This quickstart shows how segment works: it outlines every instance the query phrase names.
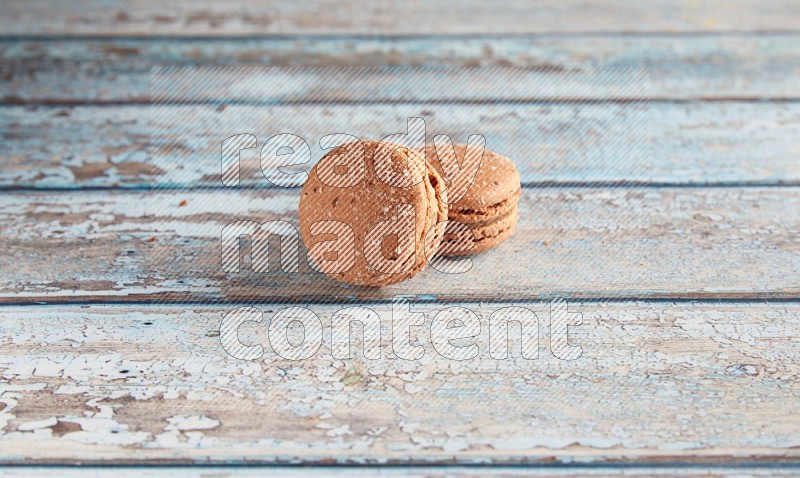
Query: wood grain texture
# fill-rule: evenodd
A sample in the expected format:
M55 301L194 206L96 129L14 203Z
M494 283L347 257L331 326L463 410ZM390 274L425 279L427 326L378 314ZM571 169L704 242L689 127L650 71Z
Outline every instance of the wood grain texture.
M785 0L689 1L652 0L632 3L624 0L582 0L571 2L547 0L537 2L534 8L523 2L505 0L489 3L473 0L461 2L456 6L444 0L430 1L412 0L399 5L388 6L364 0L351 1L344 4L330 0L319 0L301 3L240 0L222 3L205 0L200 2L185 0L171 2L168 9L161 4L143 0L110 0L100 4L81 2L81 7L52 0L3 2L0 12L0 31L7 35L122 35L205 35L326 34L330 33L400 35L479 33L484 34L498 33L633 32L740 31L749 32L795 30L800 22L800 9L795 2Z
M792 477L796 475L796 466L780 464L772 466L767 464L691 466L604 466L600 467L548 465L537 464L529 466L478 465L472 466L454 465L445 467L437 466L390 467L374 466L286 466L276 465L254 466L210 466L206 465L194 466L149 465L145 467L94 466L87 467L31 466L4 469L5 475L11 477L28 477L32 475L43 478L58 477L71 477L90 478L105 477L112 474L121 478L164 478L195 478L260 477L271 475L292 478L325 476L334 478L347 477L399 477L422 478L452 477L457 478L508 477L524 477L535 476L580 478L587 477L670 477L679 476L722 477Z
M787 1L538 1L535 8L516 2L407 2L393 10L365 0L347 3L173 2L168 5L135 0L80 4L35 0L0 3L0 162L0 346L0 465L147 464L127 469L11 468L11 474L261 475L265 470L240 465L418 465L413 467L317 469L330 475L511 476L526 474L606 476L789 474L800 469L800 148L800 29L800 4ZM320 135L342 131L375 138L403 130L407 116L424 116L431 134L485 134L491 147L518 160L524 184L519 232L500 248L473 258L473 269L457 276L429 269L409 282L377 290L341 285L308 270L301 253L300 273L222 273L219 262L219 236L223 225L239 218L296 222L297 190L266 188L254 155L245 154L242 190L219 187L219 141L248 125L260 139L288 130L308 138L316 161ZM418 362L397 359L384 322L381 359L352 358L334 359L328 334L315 356L301 362L278 358L270 347L265 325L275 312L292 304L309 306L329 331L332 313L350 304L368 306L388 320L392 296L409 295L427 319L418 336L427 354ZM152 66L424 66L415 81L387 69L361 84L317 70L285 70L280 90L218 77L203 94L172 99L215 103L167 110L149 109ZM509 304L528 307L540 317L539 359L494 360L488 356L488 316ZM431 347L430 324L436 312L456 304L474 309L482 319L478 358L463 362L445 359ZM548 304L532 301L554 297L593 300L569 305L584 318L570 333L584 353L575 361L558 360L551 351ZM241 326L241 338L268 349L260 361L235 360L220 346L220 319L242 304L260 307L266 323ZM606 72L630 69L649 70L646 92ZM151 125L177 147L150 157ZM312 470L280 467L267 470L300 477ZM654 101L645 111L632 102L647 95ZM151 465L215 465L177 469Z
M524 189L520 204L520 221L516 234L502 246L473 258L471 271L461 274L445 274L429 267L410 281L374 290L341 284L309 269L301 252L299 272L284 272L277 269L277 254L271 255L271 273L223 273L220 261L220 237L223 226L237 220L285 220L297 225L298 189L137 192L93 191L77 194L58 192L17 192L0 195L0 225L5 232L0 241L0 302L92 301L285 301L289 302L383 300L399 295L411 295L423 300L448 301L470 298L521 300L552 297L747 298L800 298L800 188L721 188L560 188Z
M588 69L646 67L652 71L648 94L653 98L690 99L732 98L779 99L800 97L800 87L795 80L800 70L800 37L796 34L756 35L702 35L686 36L662 35L620 36L498 36L366 38L343 36L327 37L223 38L210 40L113 38L105 39L42 39L0 42L0 99L9 103L21 103L150 101L151 69L155 66L185 67L196 66L379 66L391 65L441 67L490 67L511 66L528 68L536 86L530 94L545 97L553 93L558 85L544 81L557 75L565 79L586 78ZM603 93L597 87L592 94Z
M800 179L800 150L795 139L800 137L800 104L738 103L712 103L629 105L625 104L595 104L437 105L433 104L359 105L230 106L224 109L209 106L156 109L147 106L42 108L5 107L0 118L0 136L3 142L0 188L79 188L83 187L162 188L220 187L220 143L230 135L247 132L257 135L260 147L270 136L287 131L307 139L314 163L323 153L317 142L323 135L342 131L367 139L405 131L408 116L424 117L429 141L436 134L448 134L457 142L465 142L469 134L484 134L489 148L514 159L525 184L639 183L644 184L796 184ZM257 188L271 187L260 171L258 149L242 151L241 186ZM148 150L154 132L159 141L172 146L161 150Z
M430 325L441 304L413 304L412 309L426 314L426 323L411 334L426 351L421 361L398 360L390 347L390 308L373 304L384 325L381 359L365 359L358 333L352 359L333 359L328 335L313 356L300 362L280 358L271 351L266 321L284 306L264 304L265 322L243 324L238 332L243 343L260 343L267 349L263 358L248 362L227 356L219 343L219 322L228 309L198 306L168 307L0 307L0 367L7 382L2 396L0 458L4 463L201 463L205 464L268 463L439 463L443 464L584 463L796 463L800 460L798 356L800 309L796 303L691 304L693 303L572 303L569 310L582 313L583 325L571 327L571 342L582 346L582 356L571 361L557 359L550 350L547 304L525 303L540 318L540 358L527 360L516 354L504 361L488 357L488 315L507 304L461 304L478 314L484 325L475 340L481 351L473 360L457 361L441 357L431 345ZM330 316L342 305L310 306L330 332Z

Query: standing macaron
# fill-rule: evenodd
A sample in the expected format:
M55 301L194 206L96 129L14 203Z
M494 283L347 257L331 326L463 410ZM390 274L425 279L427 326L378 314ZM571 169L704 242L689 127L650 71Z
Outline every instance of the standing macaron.
M470 254L481 252L493 247L511 237L515 231L518 219L518 204L521 192L520 177L512 161L492 151L485 150L482 145L471 151L475 155L483 151L482 157L473 155L473 161L480 160L473 178L461 174L462 186L468 189L448 205L448 218L450 222L438 254L448 256ZM457 172L452 166L443 168L442 162L435 146L431 145L426 148L426 157L444 179L449 192ZM467 145L457 144L452 147L456 157L462 166L466 166L464 161ZM452 144L448 142L439 146L441 154ZM465 240L465 232L471 232L472 237ZM466 173L467 168L460 168Z
M373 141L356 141L340 145L326 154L312 169L302 189L299 207L300 232L314 268L346 283L369 286L382 286L402 281L422 270L441 244L447 218L447 202L442 179L420 152L390 143Z

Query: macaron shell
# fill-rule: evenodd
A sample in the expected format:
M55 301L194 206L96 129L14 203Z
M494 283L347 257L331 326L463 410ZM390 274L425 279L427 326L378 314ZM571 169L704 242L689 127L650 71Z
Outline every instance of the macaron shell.
M450 217L456 219L452 214L460 214L463 220L471 211L488 211L498 209L491 214L502 215L511 208L497 208L496 206L514 196L518 197L520 189L520 176L513 162L507 158L487 149L483 154L480 165L471 184L462 198L449 204ZM449 180L444 173L434 145L429 145L425 152L427 160L433 165L449 185ZM461 144L454 144L454 150L459 164L463 160L467 145Z
M320 181L319 170L329 160L342 160L328 155L347 156L346 161L355 162L362 156L352 154L358 143L343 145L329 152L311 171L308 179L302 189L299 208L301 237L309 251L316 242L335 240L337 236L333 234L311 234L311 225L319 221L338 221L349 225L354 234L355 259L351 268L345 271L328 273L331 277L352 284L370 286L380 286L398 282L408 278L424 268L427 263L425 249L439 245L442 234L431 234L426 243L426 234L446 214L447 208L443 181L437 176L431 176L431 169L420 153L395 145L373 141L363 141L363 158L366 165L362 181L346 187L331 186ZM375 269L365 257L365 235L380 221L395 221L405 205L411 205L413 209L414 234L411 240L413 248L398 247L396 260L403 264L399 272L385 272ZM393 171L412 180L414 184L407 187L399 187L388 184L378 177L372 160L377 151L387 152L378 148L390 148L394 150L389 158ZM320 264L324 258L315 258L310 251L309 258L312 262ZM331 175L326 170L325 175L329 184ZM388 257L386 248L382 247L384 257ZM384 245L393 241L384 241Z
M509 159L491 151L484 150L480 165L471 184L462 198L448 205L448 221L462 223L469 228L472 234L473 247L465 250L465 244L459 244L452 234L444 238L437 254L447 256L464 255L478 253L495 246L510 237L515 231L518 218L518 205L521 192L520 178L515 166ZM442 165L438 159L435 147L431 145L426 148L426 159L444 176ZM468 146L461 144L455 144L454 149L457 159L461 165Z
M423 269L433 257L440 245L446 230L449 208L448 210L447 197L444 182L436 170L427 160L425 163L428 177L425 183L430 205L426 232L423 238L425 242L425 261L420 265Z

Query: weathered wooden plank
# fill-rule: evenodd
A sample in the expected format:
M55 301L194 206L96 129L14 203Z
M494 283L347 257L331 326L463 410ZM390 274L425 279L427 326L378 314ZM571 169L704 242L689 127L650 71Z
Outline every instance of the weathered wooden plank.
M220 142L234 134L249 132L259 137L259 147L274 134L289 132L307 139L314 163L323 153L318 144L320 136L343 131L364 138L379 138L405 130L408 116L425 118L429 142L434 134L449 134L456 142L464 142L469 134L484 134L489 148L513 158L526 184L554 183L559 184L616 182L670 184L748 183L755 184L797 183L800 179L800 150L795 139L800 137L800 103L728 103L580 104L450 105L422 104L386 105L346 105L230 106L223 110L208 106L153 109L149 106L42 108L5 107L0 118L0 136L3 142L0 187L68 188L93 187L140 187L173 188L220 186ZM241 186L271 187L259 170L258 149L242 151ZM176 145L167 152L147 150L154 132L162 142Z
M278 270L277 248L273 250L271 273L223 272L220 261L220 237L223 226L238 220L284 220L297 225L298 189L137 192L91 191L79 195L61 192L17 192L0 195L0 226L5 233L0 238L0 298L1 302L147 300L256 301L321 301L385 300L396 295L413 295L425 300L447 301L462 298L519 299L561 296L567 297L800 298L800 188L721 188L562 188L524 189L520 204L520 221L516 235L497 249L473 257L472 269L462 274L448 274L429 268L409 281L375 290L337 283L308 268L302 251L298 273Z
M43 39L0 42L0 79L0 100L7 102L88 102L149 101L152 66L188 67L193 66L380 66L387 65L455 67L476 66L513 66L531 69L530 75L537 79L534 94L545 96L560 85L545 80L557 74L566 79L587 78L586 69L646 67L652 71L648 94L655 98L707 99L712 98L738 98L779 99L800 97L800 85L794 80L800 71L800 37L796 33L764 36L714 35L675 36L670 35L622 36L496 36L375 38L326 37L225 38L205 41L187 40L113 39L60 39L54 42ZM504 89L493 94L508 94Z
M548 304L524 303L540 319L539 358L523 359L513 339L509 359L497 360L488 355L488 316L508 304L457 304L476 313L482 324L479 335L458 345L477 344L479 353L471 360L451 360L434 349L430 326L442 304L411 304L412 310L425 313L425 323L411 334L424 351L420 360L400 360L391 345L392 314L389 305L370 305L381 320L380 358L365 358L361 333L354 334L352 359L334 359L331 351L331 317L342 305L308 306L321 319L322 345L304 360L281 359L270 346L278 332L268 332L268 320L285 305L261 305L265 322L243 324L238 332L242 343L263 345L265 354L254 362L229 357L220 344L220 320L230 309L199 306L129 308L108 306L0 307L2 394L0 457L4 463L141 463L152 462L216 464L313 463L614 463L797 463L800 459L798 353L800 310L797 303L570 303L570 311L582 313L582 325L570 327L570 342L583 350L576 360L560 360L552 353Z
M589 477L672 477L676 476L727 477L758 476L779 477L791 477L796 475L796 467L780 465L775 466L747 464L749 465L675 466L623 466L619 467L601 466L548 466L544 465L520 466L456 466L388 466L282 466L277 465L265 466L163 466L151 465L144 467L94 466L88 467L30 466L4 469L5 475L11 477L28 477L32 475L43 478L56 477L75 477L86 478L105 477L112 474L121 478L133 477L137 478L166 477L176 478L191 477L204 478L210 476L222 478L231 477L261 477L269 474L289 478L325 476L330 477L363 477L367 476L425 478L443 476L459 478L551 476L562 476L578 478Z
M416 1L389 7L364 0L352 1L346 5L330 0L299 3L286 2L266 3L253 0L237 0L222 4L208 0L198 2L185 0L171 2L169 7L146 0L109 0L99 4L82 2L81 6L50 0L32 0L23 2L4 2L0 8L0 31L7 35L76 34L105 35L201 35L328 34L332 33L400 35L481 33L515 34L519 33L743 31L750 32L796 30L800 20L800 7L788 0L739 0L734 2L717 0L703 2L658 0L632 3L624 0L561 2L557 0L538 1L535 6L510 0L503 0L489 4L475 0L460 2L457 8L447 1Z

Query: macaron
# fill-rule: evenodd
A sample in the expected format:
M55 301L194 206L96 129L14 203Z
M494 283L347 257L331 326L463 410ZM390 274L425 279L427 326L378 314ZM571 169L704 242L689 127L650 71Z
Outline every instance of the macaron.
M308 260L312 267L340 281L351 284L376 287L395 283L408 279L423 269L440 246L447 220L447 199L443 180L421 152L391 143L374 141L357 141L343 144L329 151L312 169L302 189L299 206L300 234L308 250Z
M521 193L520 176L513 162L504 156L485 149L473 178L461 176L462 187L467 187L466 192L457 192L448 206L448 226L438 254L446 256L473 254L487 250L503 242L514 234L518 220L518 204ZM453 185L456 172L452 166L444 169L435 145L429 145L425 151L427 160L433 165L445 182L448 193ZM453 150L460 165L466 166L464 159L468 146L463 144L454 144ZM440 148L451 148L450 143L445 143Z

